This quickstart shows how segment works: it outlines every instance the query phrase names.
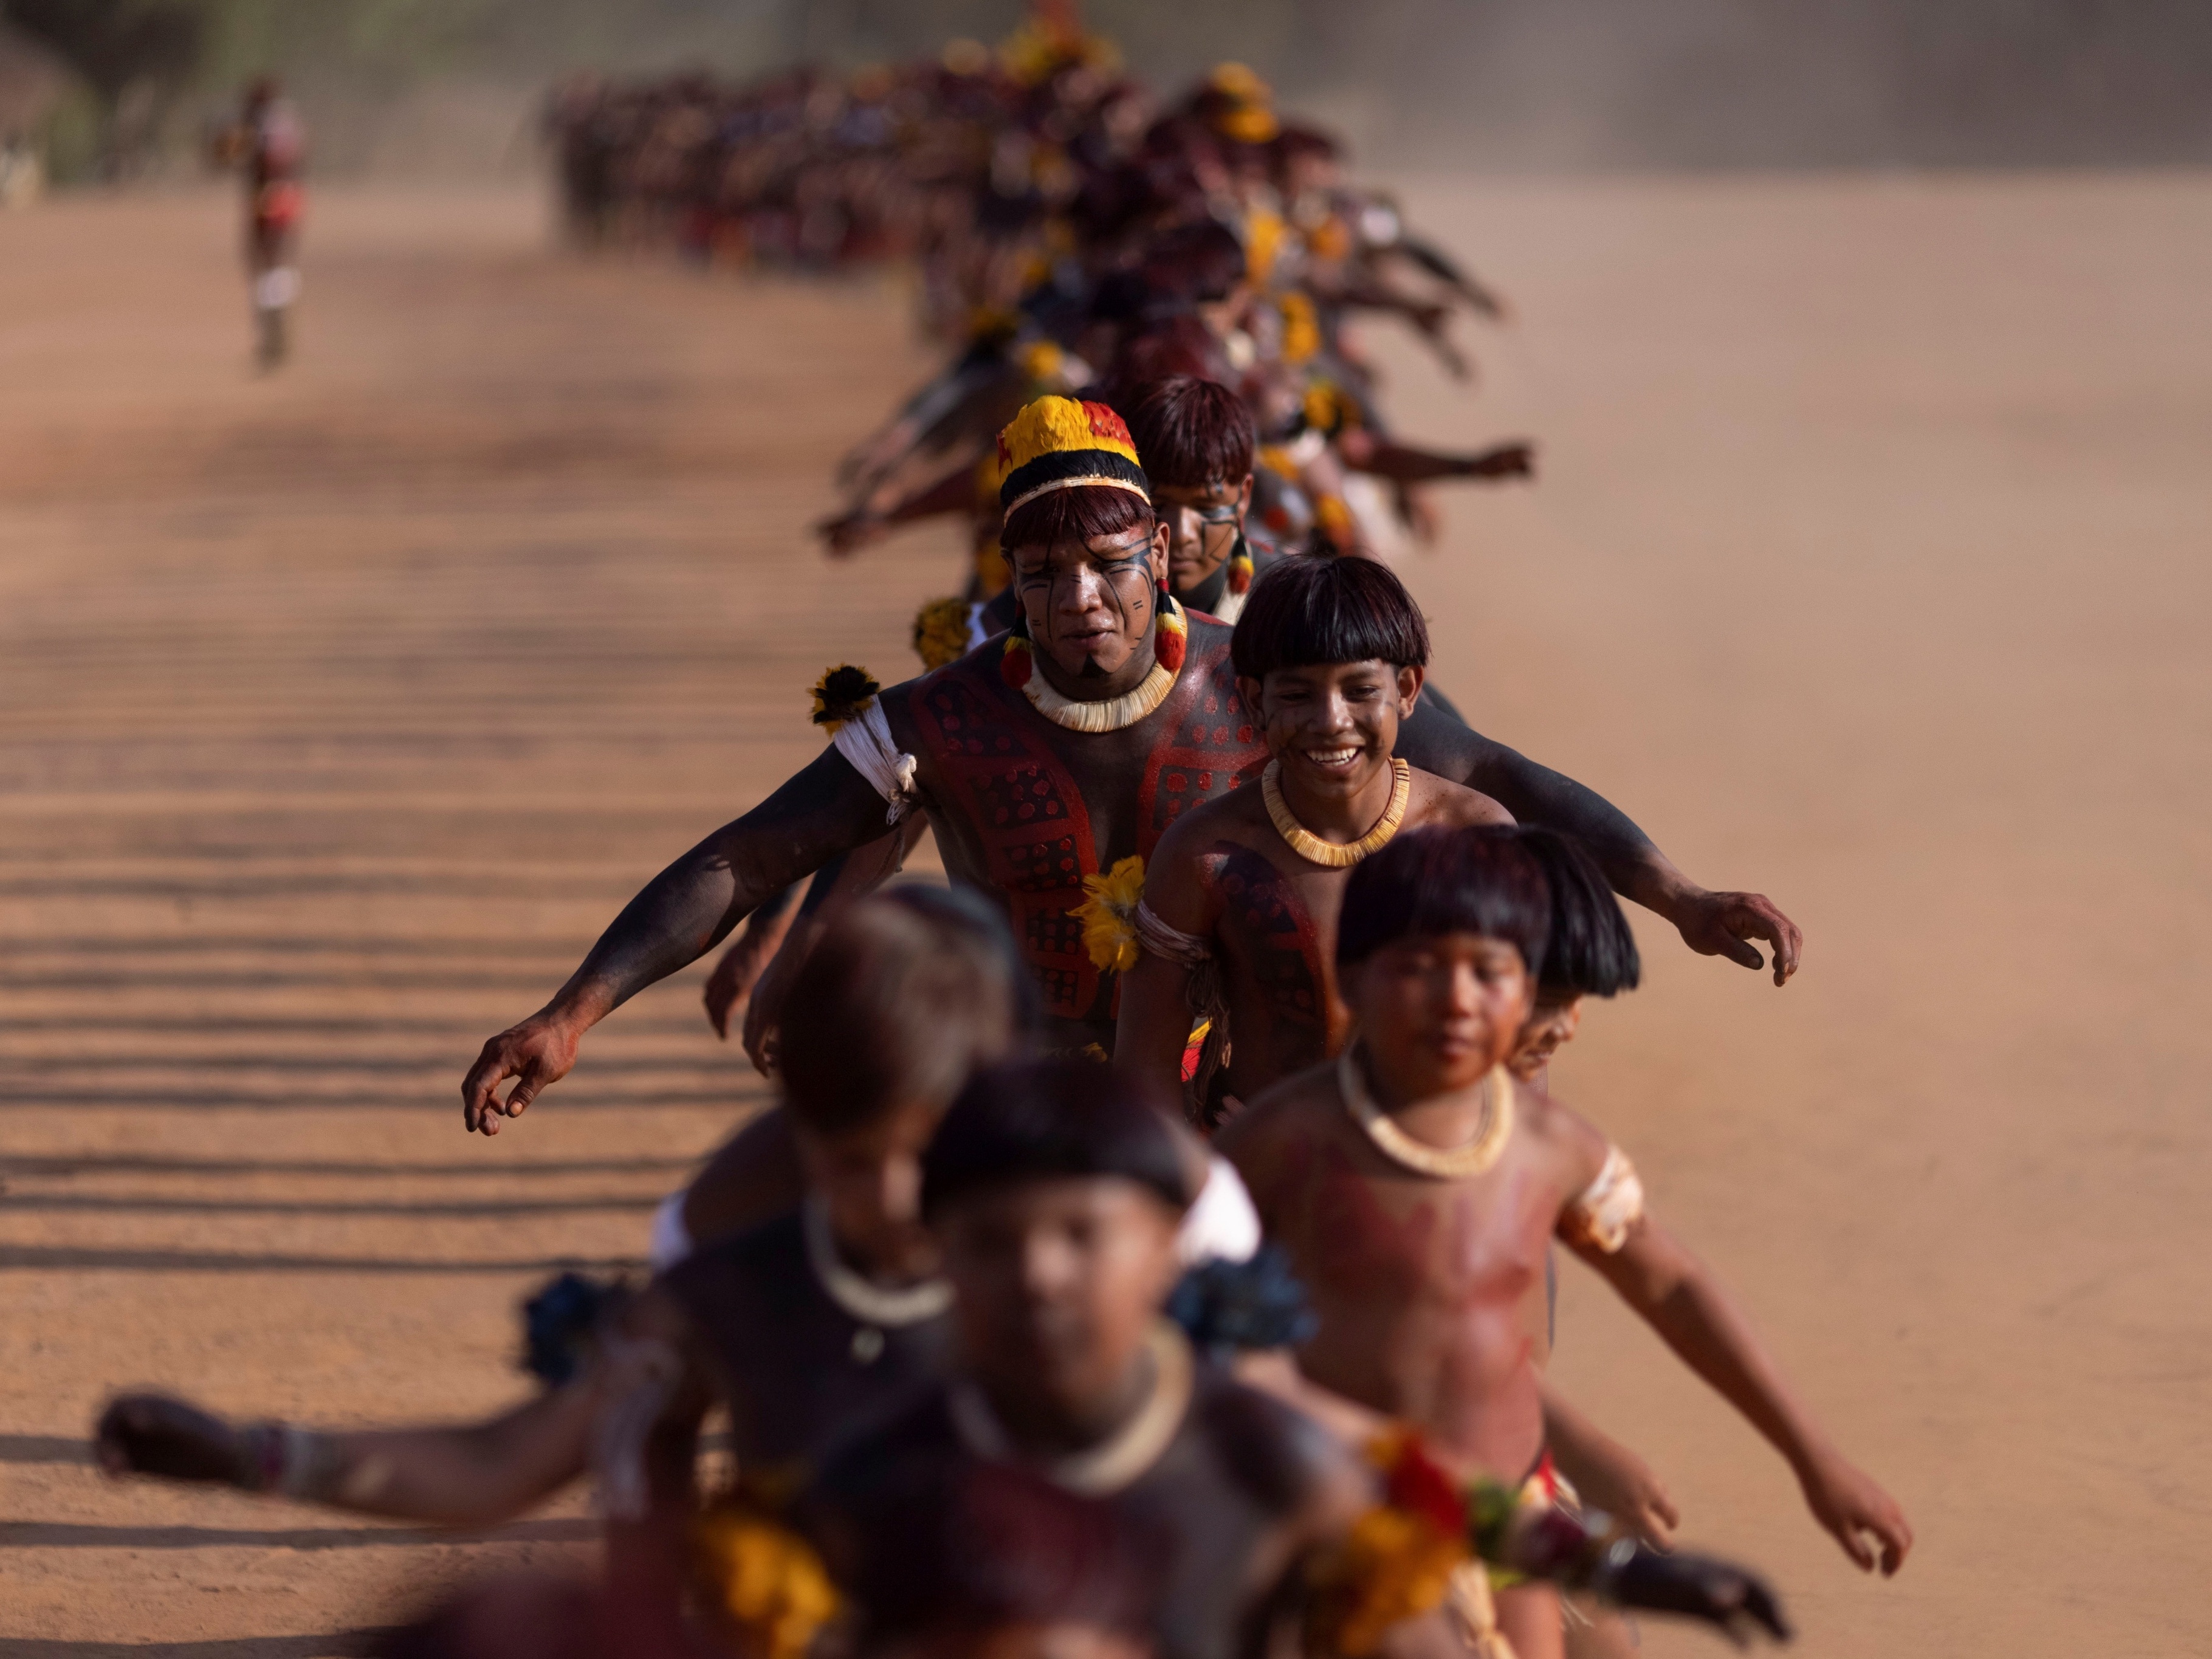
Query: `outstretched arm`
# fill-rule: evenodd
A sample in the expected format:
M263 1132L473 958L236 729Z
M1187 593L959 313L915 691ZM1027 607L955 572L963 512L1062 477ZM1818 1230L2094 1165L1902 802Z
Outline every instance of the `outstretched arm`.
M1414 714L1401 724L1396 753L1419 768L1465 784L1500 801L1521 823L1542 824L1577 836L1596 860L1618 892L1674 922L1687 945L1702 954L1721 955L1754 970L1765 964L1753 939L1765 940L1772 948L1772 972L1778 987L1796 972L1802 948L1802 935L1795 924L1762 894L1706 890L1679 871L1632 820L1595 792L1451 720L1425 697Z
M318 1432L279 1424L238 1425L178 1399L157 1395L125 1395L110 1402L98 1425L94 1443L100 1463L112 1475L132 1473L266 1492L364 1514L453 1526L488 1526L516 1517L550 1496L585 1470L592 1414L592 1390L581 1382L551 1390L501 1416L474 1425L352 1432Z
M106 1472L228 1486L361 1513L447 1525L483 1526L514 1519L554 1493L596 1462L608 1497L627 1472L622 1460L633 1453L649 1460L659 1443L690 1445L711 1398L704 1368L690 1352L690 1327L678 1304L665 1292L649 1287L589 1338L581 1373L507 1413L476 1424L325 1433L276 1421L238 1425L183 1401L159 1395L124 1395L110 1401L95 1428L95 1454ZM650 1508L685 1513L690 1502L688 1455L675 1476L649 1467L629 1484L641 1496L637 1519ZM626 1454L623 1420L632 1422L642 1443Z
M489 1040L461 1086L467 1127L495 1134L501 1116L518 1116L538 1095L571 1069L582 1034L629 997L696 960L725 937L756 904L845 852L881 837L884 829L884 798L832 747L754 810L712 835L660 873L626 906L554 998L534 1016ZM509 1077L517 1080L503 1103L495 1091Z
M1745 1316L1709 1269L1647 1214L1630 1226L1626 1243L1611 1254L1587 1242L1572 1244L1694 1371L1737 1408L1791 1464L1816 1518L1862 1568L1894 1574L1911 1547L1912 1533L1899 1506L1875 1482L1842 1455L1798 1401Z

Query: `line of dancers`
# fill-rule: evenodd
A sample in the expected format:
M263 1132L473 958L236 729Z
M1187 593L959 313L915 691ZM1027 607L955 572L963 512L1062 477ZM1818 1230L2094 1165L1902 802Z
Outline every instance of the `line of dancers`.
M481 1583L393 1639L409 1654L1113 1656L1113 1659L1623 1653L1632 1613L1787 1637L1777 1595L1751 1567L1673 1547L1678 1517L1661 1480L1547 1382L1559 1255L1593 1269L1790 1464L1813 1517L1861 1568L1894 1573L1913 1541L1900 1507L1826 1433L1719 1280L1661 1222L1628 1152L1549 1089L1548 1063L1598 1000L1633 991L1641 969L1622 898L1663 915L1692 950L1792 976L1799 930L1763 895L1702 886L1602 795L1476 730L1429 680L1430 624L1354 515L1323 510L1348 466L1409 486L1429 460L1382 438L1341 318L1365 296L1265 242L1320 235L1304 161L1255 80L1224 73L1148 125L1066 12L1045 8L998 63L889 79L884 167L851 191L933 189L899 96L984 125L1091 158L1080 115L1115 140L1010 231L975 207L962 237L1032 237L1069 268L1026 277L1014 307L849 460L836 550L935 510L972 514L977 555L964 590L917 618L923 672L896 684L841 663L811 689L821 755L644 886L542 1009L488 1041L462 1088L465 1127L502 1133L562 1079L599 1019L745 928L709 979L708 1012L775 1079L777 1104L738 1131L654 1218L647 1281L557 1280L525 1310L531 1397L484 1422L363 1430L227 1419L162 1395L112 1400L97 1431L107 1468L470 1527L511 1518L588 1476L606 1526L600 1576ZM859 88L733 102L710 204L761 258L759 151L828 119L841 145L873 144ZM992 260L915 233L896 246L966 299L991 300ZM1120 222L1076 213L1130 173L1200 181L1197 210L1164 185ZM1294 477L1312 510L1286 530L1268 516L1270 451L1320 434ZM892 882L927 829L951 886ZM879 252L849 228L824 258ZM701 175L674 170L663 222Z

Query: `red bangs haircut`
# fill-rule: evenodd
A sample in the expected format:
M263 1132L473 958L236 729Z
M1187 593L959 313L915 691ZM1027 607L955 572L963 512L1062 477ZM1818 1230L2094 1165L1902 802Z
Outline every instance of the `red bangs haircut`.
M1095 486L1075 486L1051 490L1018 507L1006 518L999 539L1010 559L1017 549L1087 541L1139 528L1151 531L1155 517L1146 501L1127 489Z

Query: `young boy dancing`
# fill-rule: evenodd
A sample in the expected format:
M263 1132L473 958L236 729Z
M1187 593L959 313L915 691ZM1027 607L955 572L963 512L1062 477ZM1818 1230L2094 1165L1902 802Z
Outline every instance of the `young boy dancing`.
M1244 1387L1198 1353L1159 1313L1179 1271L1176 1243L1186 1188L1176 1131L1136 1081L1105 1066L1062 1060L1029 1062L979 1074L955 1104L925 1158L923 1201L952 1286L957 1358L949 1376L908 1407L843 1444L798 1509L841 1582L861 1591L939 1542L917 1533L956 1523L915 1495L958 1488L994 1468L1019 1473L1106 1506L1137 1535L1152 1540L1164 1572L1150 1610L1159 1659L1218 1659L1267 1650L1268 1638L1309 1607L1310 1593L1376 1535L1377 1481L1343 1445L1281 1401ZM1722 1622L1782 1628L1764 1586L1736 1568L1591 1540L1554 1516L1572 1542L1554 1556L1530 1540L1514 1547L1520 1568L1576 1575L1567 1559L1597 1560L1620 1599ZM1438 1593L1376 1607L1367 1640L1345 1647L1309 1641L1309 1650L1450 1655L1462 1650L1440 1616Z
M1401 720L1411 715L1422 692L1431 643L1421 612L1388 568L1364 559L1285 561L1254 589L1231 641L1238 690L1269 755L1257 788L1243 787L1187 811L1164 836L1151 863L1134 928L1144 955L1123 979L1115 1057L1170 1089L1181 1081L1188 1034L1195 1019L1212 1022L1190 1090L1194 1116L1217 1122L1228 1099L1249 1097L1274 1081L1327 1058L1340 1048L1350 1023L1333 980L1331 950L1346 880L1360 862L1403 833L1423 827L1510 823L1510 814L1489 797L1394 759Z
M1489 1469L1539 1468L1545 1442L1540 1390L1522 1314L1554 1236L1591 1265L1791 1462L1814 1515L1861 1566L1896 1571L1912 1539L1897 1504L1837 1450L1803 1407L1716 1279L1649 1215L1633 1166L1597 1129L1535 1087L1516 1088L1504 1066L1528 1016L1551 925L1552 901L1541 867L1510 830L1431 830L1403 836L1358 866L1346 885L1334 953L1339 983L1358 1036L1337 1060L1288 1079L1252 1103L1223 1136L1222 1147L1243 1174L1271 1237L1286 1249L1313 1297L1319 1332L1298 1354L1304 1371L1322 1387L1419 1425L1442 1450ZM1559 1614L1549 1590L1518 1589L1500 1598L1501 1620L1523 1659L1560 1651Z

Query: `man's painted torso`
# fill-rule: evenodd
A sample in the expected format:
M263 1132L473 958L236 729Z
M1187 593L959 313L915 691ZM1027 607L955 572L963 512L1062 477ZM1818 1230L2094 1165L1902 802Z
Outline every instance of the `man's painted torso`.
M1060 1046L1111 1048L1115 977L1091 963L1073 909L1085 900L1082 881L1133 855L1148 860L1165 830L1182 811L1256 777L1267 752L1236 691L1225 626L1193 616L1185 665L1168 700L1150 715L1115 733L1084 734L1054 725L999 676L1003 642L994 640L959 660L885 695L885 712L898 744L918 758L917 779L946 870L954 879L993 894L1006 908L1018 941L1035 975Z

